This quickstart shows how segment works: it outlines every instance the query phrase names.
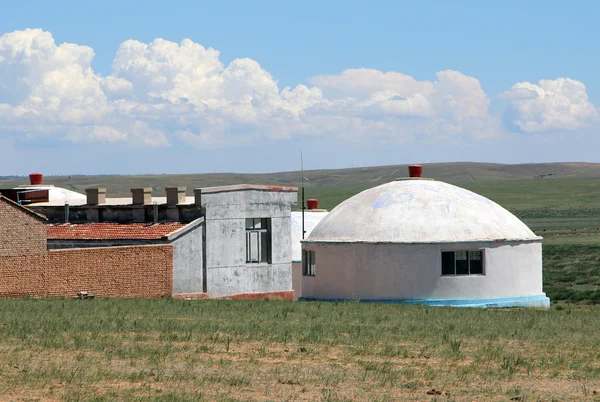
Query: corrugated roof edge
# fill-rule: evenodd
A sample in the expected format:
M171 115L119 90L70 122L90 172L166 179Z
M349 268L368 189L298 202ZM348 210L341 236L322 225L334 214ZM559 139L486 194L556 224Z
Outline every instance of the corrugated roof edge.
M13 207L20 210L41 221L45 223L48 221L47 217L41 214L37 213L30 209L20 204L15 202L8 198L0 194L0 199Z
M200 190L201 194L217 193L222 192L245 191L249 191L253 190L258 191L264 191L287 192L297 192L298 188L296 187L284 186L262 185L242 184L237 185L221 186L214 187L198 188L193 190Z

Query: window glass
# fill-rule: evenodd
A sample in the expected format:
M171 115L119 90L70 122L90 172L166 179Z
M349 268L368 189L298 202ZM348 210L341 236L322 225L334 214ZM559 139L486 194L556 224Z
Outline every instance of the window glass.
M469 273L468 262L467 254L468 255L467 251L456 251L455 253L456 265L456 275L468 275Z
M476 251L470 251L469 254L469 258L470 274L483 274L483 253L480 249Z
M246 263L271 263L271 243L270 220L269 218L247 218L245 222L246 232Z
M308 265L307 260L308 254L307 250L303 250L302 255L302 261L303 275L308 275Z
M258 262L259 260L259 233L257 232L249 232L247 235L247 247L249 254L248 262Z
M451 252L442 252L442 275L454 275L455 273L454 260L454 252L450 251Z
M470 251L464 250L460 251L445 251L441 253L442 261L442 275L484 275L484 250L474 250Z
M260 256L261 254L260 262L268 262L268 257L270 254L270 248L269 235L271 235L267 232L260 232L260 242L259 246L261 251Z
M303 250L303 275L306 276L314 276L315 274L316 265L315 258L315 252L313 251L307 250Z

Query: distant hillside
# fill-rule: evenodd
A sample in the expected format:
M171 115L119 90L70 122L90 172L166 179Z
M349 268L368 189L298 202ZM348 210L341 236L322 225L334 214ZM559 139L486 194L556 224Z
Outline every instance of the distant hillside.
M190 195L194 188L243 183L256 184L273 184L299 186L301 174L296 171L264 174L249 174L221 173L176 175L90 176L78 175L45 177L44 182L83 193L85 188L99 186L106 187L109 196L124 196L129 194L132 187L152 187L156 194L163 192L165 187L174 186L186 186ZM504 164L456 162L450 163L424 164L424 176L452 183L458 183L539 178L545 176L544 180L569 177L578 178L600 177L600 164L582 163L556 163L508 165ZM351 193L396 179L407 175L407 165L397 165L342 169L318 170L306 170L303 175L308 179L305 183L306 188L316 187L342 192L346 189ZM0 187L11 187L21 184L28 184L27 177L18 179L0 180Z

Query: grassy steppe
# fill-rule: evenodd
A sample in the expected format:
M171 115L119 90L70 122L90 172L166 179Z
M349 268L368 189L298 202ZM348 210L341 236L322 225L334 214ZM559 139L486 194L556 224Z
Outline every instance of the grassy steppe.
M549 311L523 310L478 310L399 305L344 303L305 303L215 300L193 301L163 300L64 300L0 299L0 400L181 401L275 401L286 400L327 401L465 400L534 401L600 400L600 307L586 305L600 300L600 165L580 164L508 165L480 164L439 164L426 166L427 175L476 191L506 207L526 222L538 234L544 236L544 289L553 301L562 301ZM130 187L149 186L159 195L165 186L185 185L191 188L235 183L298 184L298 172L267 175L239 175L77 176L46 179L54 184L80 191L89 186L108 186L110 196L127 195ZM402 166L307 172L307 197L319 197L321 206L329 209L360 191L404 175ZM25 181L0 181L0 189ZM551 178L533 179L534 175L553 173Z
M600 389L600 338L597 327L600 317L600 309L595 307L557 308L551 311L436 308L417 306L349 303L307 303L215 300L195 301L159 300L66 300L0 299L0 400L79 400L102 401L124 400L165 401L277 401L286 400L329 401L465 400L534 401L597 400Z

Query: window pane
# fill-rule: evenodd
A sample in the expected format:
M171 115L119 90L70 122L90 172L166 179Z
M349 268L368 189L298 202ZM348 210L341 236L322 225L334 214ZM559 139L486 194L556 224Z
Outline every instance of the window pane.
M467 251L456 251L455 253L456 265L456 274L459 275L467 275L469 274L468 263L467 255L468 255Z
M308 276L314 276L315 274L315 252L313 251L307 250L303 250L303 275Z
M263 262L269 262L268 259L270 252L269 254L270 244L270 237L268 232L260 232L260 239L261 237L260 246L261 256L260 261Z
M249 261L252 262L258 262L259 260L259 233L257 232L249 232L250 244L249 246L250 250L250 257Z
M302 253L302 271L303 275L307 275L307 259L306 261L307 254L306 250L303 250Z
M304 275L310 275L310 253L308 250L304 250L303 253L303 261Z
M309 258L309 252L306 250L304 250L303 261L304 275L310 275L309 270L310 272L310 266L308 258Z
M454 252L442 252L442 275L454 275L455 271L454 270Z
M476 251L470 251L469 254L470 270L470 274L483 274L483 252L480 250Z
M246 262L257 263L265 262L266 263L271 263L271 243L270 222L270 218L245 218L246 234Z
M250 235L247 231L246 234L246 262L250 262Z

